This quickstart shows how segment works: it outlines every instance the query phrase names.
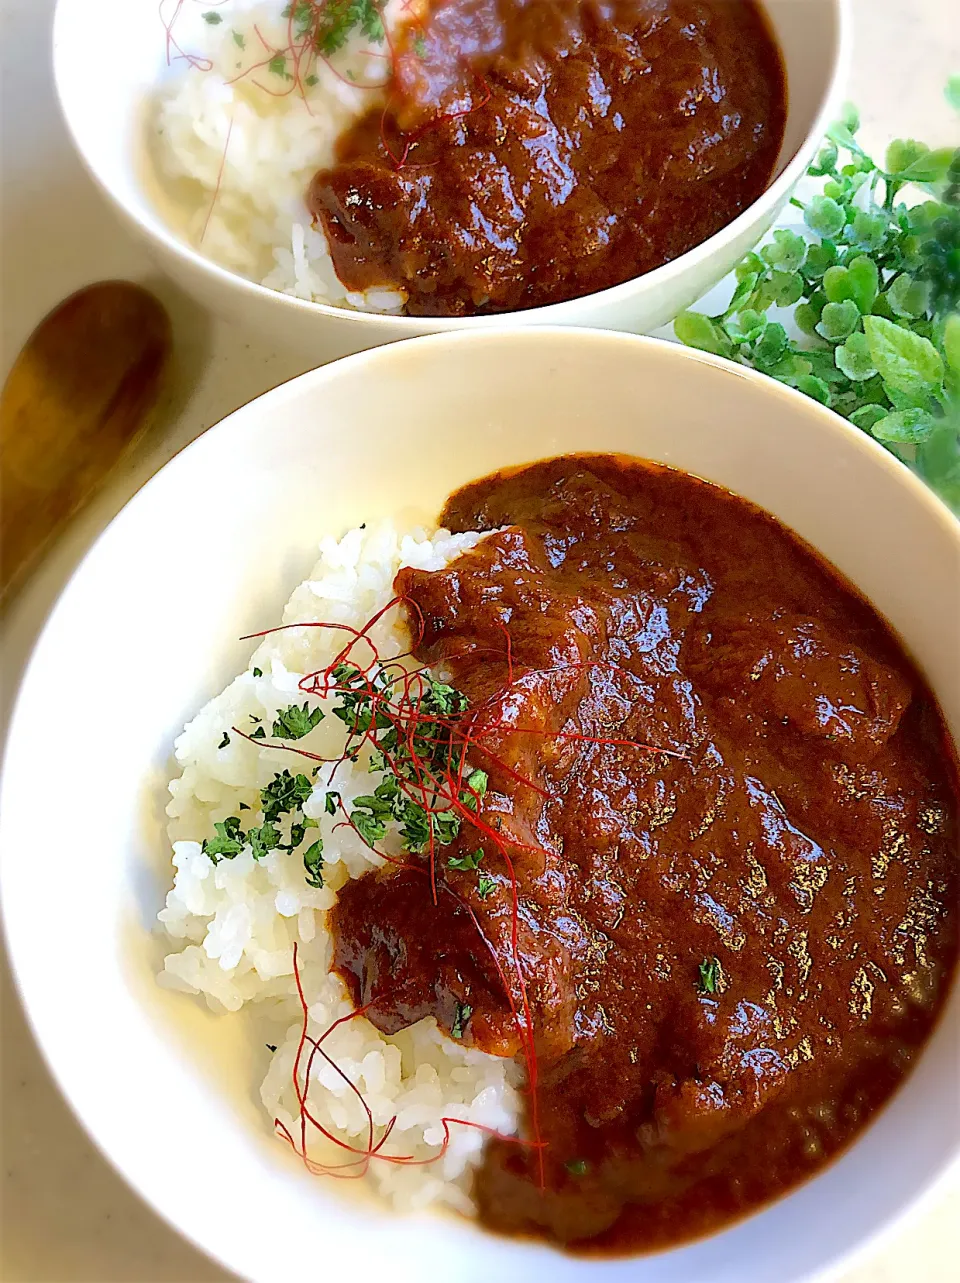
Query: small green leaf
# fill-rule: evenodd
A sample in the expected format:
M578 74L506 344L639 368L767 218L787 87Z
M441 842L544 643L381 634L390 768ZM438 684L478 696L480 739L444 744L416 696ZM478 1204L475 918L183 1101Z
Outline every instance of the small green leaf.
M943 345L946 362L950 369L956 373L960 374L960 313L952 313L945 322L943 336ZM960 77L956 77L957 81L960 82Z
M753 293L760 278L757 273L750 273L739 280L725 313L728 316L734 314L740 310L750 298Z
M761 338L754 348L753 355L753 360L760 365L766 367L774 365L780 361L787 348L787 334L785 329L780 323L769 323L766 328Z
M927 144L911 139L895 139L888 146L884 162L886 171L890 174L898 176L931 150Z
M235 44L241 50L245 48L245 37L239 32L234 30L232 33L232 37Z
M589 1163L584 1159L575 1159L566 1162L564 1165L567 1171L573 1176L578 1178L584 1176L589 1169Z
M926 153L897 175L899 181L929 184L938 183L945 179L954 156L955 148L943 147Z
M926 312L929 290L927 283L913 279L909 274L900 273L886 290L886 298L893 313L898 317L916 318L921 316Z
M807 251L807 245L803 238L794 232L787 229L777 229L773 235L773 241L764 246L760 251L760 255L769 266L785 273L793 273L799 270L804 262Z
M686 345L722 356L731 356L733 349L730 340L718 324L710 318L700 313L688 311L680 314L674 322L674 331L678 339Z
M844 123L839 122L832 125L827 131L827 138L838 146L855 153L860 149L852 132Z
M871 311L878 295L880 286L879 270L875 261L864 255L859 255L851 260L847 267L847 286L850 291L849 297L855 302L862 313L867 314Z
M259 678L263 676L262 670L258 667L254 667L252 671L252 675L257 678Z
M816 338L816 327L819 321L822 310L817 308L810 303L800 303L796 308L794 314L794 321L801 332Z
M808 172L811 176L818 177L834 172L837 163L838 155L837 147L833 142L828 140L820 150L813 165L809 168Z
M942 357L930 341L891 321L878 316L864 317L863 325L874 364L886 384L909 395L928 393L938 390L942 382L944 370Z
M222 21L222 16L215 11L207 11L202 14L202 17L205 22L210 25L219 25Z
M917 444L926 441L932 434L936 426L936 420L928 411L920 409L908 409L891 413L876 421L871 430L873 436L885 442L905 444Z
M762 335L767 325L766 317L760 312L753 309L746 309L737 316L735 323L728 324L728 332L740 342L756 342Z
M846 342L835 349L835 362L837 366L846 377L855 382L862 382L875 376L877 372L872 360L868 341L863 333L856 331L847 338Z
M856 330L860 320L860 312L855 302L848 300L841 302L831 302L826 305L816 329L817 333L829 342L841 342L850 336Z
M751 275L758 277L764 273L765 269L765 265L763 261L756 253L751 251L742 259L735 269L735 276L738 281L742 281L746 276Z
M857 210L854 215L852 223L848 231L848 238L857 248L872 252L877 250L883 245L886 238L889 224L886 216L882 213L872 213L862 210Z
M856 410L849 416L850 422L862 430L870 432L878 422L888 416L889 412L887 408L876 404L868 404Z
M804 292L804 279L798 272L790 272L776 270L771 273L769 287L773 302L778 306L785 307L792 306L799 301Z
M841 109L841 121L851 134L855 134L860 127L860 114L858 109L855 104L850 101L845 101Z
M796 379L795 384L797 390L829 407L831 400L831 395L827 383L813 375L803 375Z
M277 53L268 61L268 70L273 74L283 76L287 76L286 67L286 56L282 53Z
M803 267L804 276L809 280L816 280L821 279L828 268L836 264L837 260L837 250L832 241L824 241L817 245L812 245L808 248L806 257Z
M817 234L826 239L834 239L844 227L845 217L842 206L836 201L826 196L821 195L812 197L804 212L805 223Z
M823 290L830 303L854 302L862 313L869 313L873 307L879 288L879 272L875 262L865 255L857 255L850 262L849 266L835 266L828 268L823 277Z

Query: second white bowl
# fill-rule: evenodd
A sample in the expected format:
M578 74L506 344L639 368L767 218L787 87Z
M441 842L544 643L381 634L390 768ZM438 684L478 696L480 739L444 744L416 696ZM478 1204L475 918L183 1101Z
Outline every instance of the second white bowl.
M54 71L64 116L80 156L125 223L144 241L161 268L189 293L217 313L268 333L277 346L293 346L319 362L395 340L436 332L550 323L649 332L670 321L721 279L771 226L814 156L826 128L838 110L846 79L850 36L849 0L762 0L783 51L787 74L788 112L784 141L774 180L760 198L725 228L672 262L608 290L542 308L477 318L409 318L353 312L280 294L230 272L198 253L166 224L149 196L145 106L164 69L164 39L156 4L138 0L99 0L93 10L87 0L59 0L54 25Z

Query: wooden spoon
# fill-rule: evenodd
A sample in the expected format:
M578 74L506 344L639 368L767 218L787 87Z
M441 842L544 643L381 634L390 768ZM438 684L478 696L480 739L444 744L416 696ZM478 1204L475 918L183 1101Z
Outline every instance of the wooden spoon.
M0 395L0 598L7 597L47 544L90 499L145 424L159 394L171 347L170 322L161 304L143 288L130 282L108 281L86 287L63 302L40 323L17 358Z

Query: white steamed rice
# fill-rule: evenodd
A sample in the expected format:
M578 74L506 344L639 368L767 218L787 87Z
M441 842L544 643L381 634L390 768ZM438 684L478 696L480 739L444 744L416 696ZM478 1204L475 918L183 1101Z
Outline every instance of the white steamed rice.
M191 55L191 61L177 57L157 96L150 118L151 147L164 195L165 211L195 248L228 269L270 288L305 299L363 310L401 313L406 297L395 291L376 288L361 294L348 292L335 275L324 232L312 226L304 198L315 171L333 163L336 138L383 95L362 85L380 84L386 79L385 44L375 46L357 34L328 62L319 58L310 72L317 82L278 96L292 86L282 72L269 70L270 51L284 50L290 41L282 0L227 0L212 11L221 21L204 22L200 3L184 5L177 14L174 33L178 46ZM382 17L389 31L411 10L411 0L387 0ZM209 70L194 63L199 57L213 63ZM158 44L165 38L158 22Z
M269 727L278 710L298 699L300 677L324 668L345 643L343 632L306 627L275 633L261 642L244 671L188 724L174 746L181 773L170 785L169 832L173 843L174 885L158 918L175 948L165 959L160 984L203 996L214 1011L230 1013L255 1003L256 1041L278 1044L260 1091L269 1127L276 1117L298 1138L298 1106L291 1079L302 1020L291 961L295 941L309 1016L309 1034L315 1038L353 1008L342 980L329 970L333 946L325 917L343 883L384 863L348 828L337 829L323 807L330 768L322 768L303 811L316 819L324 842L324 887L315 891L306 884L301 852L273 851L257 863L249 850L215 865L201 850L201 840L214 834L213 824L232 815L256 815L260 789L285 767L294 773L310 765L286 751L248 742L228 729L250 727L255 716ZM517 1130L519 1104L513 1063L466 1047L441 1034L432 1017L390 1038L382 1034L364 1017L354 1017L334 1031L323 1047L363 1095L380 1130L396 1115L397 1122L384 1152L430 1158L442 1148L444 1116L462 1118L508 1134ZM393 578L401 565L437 570L482 538L479 534L400 533L390 524L353 530L338 541L325 537L314 572L293 594L283 613L283 623L323 621L360 627L391 599ZM469 1182L485 1141L480 1129L454 1126L443 1158L424 1167L372 1162L368 1178L383 1195L407 1210L441 1202L470 1213ZM366 1147L368 1121L359 1102L343 1079L317 1056L309 1088L310 1110L325 1127L349 1144ZM384 658L407 651L410 639L397 609L391 609L370 633ZM333 785L347 802L372 788L365 749L357 763L340 766ZM344 727L329 715L301 743L312 752L333 757L343 749ZM315 1134L308 1151L319 1162L342 1163L351 1157ZM304 847L318 835L309 829ZM219 747L226 730L230 744Z

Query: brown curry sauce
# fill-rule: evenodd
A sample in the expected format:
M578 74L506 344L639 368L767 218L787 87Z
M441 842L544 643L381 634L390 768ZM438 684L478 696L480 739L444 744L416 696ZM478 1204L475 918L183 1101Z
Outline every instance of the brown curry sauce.
M875 610L795 536L746 501L680 472L613 456L569 456L479 481L451 496L441 519L451 530L499 530L439 572L401 570L395 585L423 626L415 656L443 668L472 701L466 716L505 723L492 739L482 816L511 848L517 879L520 958L539 1065L535 1097L544 1158L543 1188L534 1151L492 1141L474 1187L482 1222L499 1231L543 1235L580 1252L625 1253L664 1247L719 1227L795 1186L851 1140L900 1081L931 1030L949 985L957 953L957 811L955 762L934 699ZM473 1009L462 1036L480 1049L522 1060L511 1004L521 1001L511 974L512 895L503 860L487 849L484 869L498 885L482 898L475 873L438 865L439 877L457 894L432 900L425 878L392 868L345 885L332 912L336 964L358 1004L376 1000L367 1016L389 1033L431 1014L450 1033L460 1003ZM715 992L705 990L699 965L717 959ZM465 829L452 851L473 850L478 832Z
M670 261L720 230L762 194L773 172L785 130L786 92L781 56L765 19L753 0L439 0L428 5L426 20L402 30L394 50L394 73L386 105L375 105L339 139L336 165L315 175L307 203L325 230L337 276L353 292L382 286L404 292L410 315L463 315L538 307L608 288Z

